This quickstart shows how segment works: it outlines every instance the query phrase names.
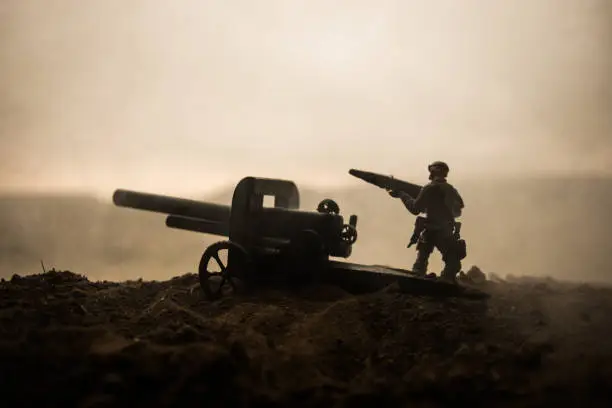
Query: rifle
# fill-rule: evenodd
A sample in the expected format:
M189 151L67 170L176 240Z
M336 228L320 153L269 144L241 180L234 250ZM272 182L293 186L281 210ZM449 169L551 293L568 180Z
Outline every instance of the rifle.
M426 227L426 223L427 219L423 217L419 216L415 219L415 223L413 233L407 246L407 248L409 248L413 245L417 243L422 233L425 229Z
M389 176L355 169L350 169L349 174L362 180L385 190L400 191L405 193L414 198L416 198L421 190L422 186Z

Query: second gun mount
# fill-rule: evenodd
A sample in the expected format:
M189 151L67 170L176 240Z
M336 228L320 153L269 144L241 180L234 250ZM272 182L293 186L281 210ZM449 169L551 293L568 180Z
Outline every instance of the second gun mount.
M120 189L113 193L113 202L118 206L168 214L165 224L169 227L221 236L229 238L207 247L201 258L198 273L204 293L210 298L217 298L226 284L233 289L239 280L247 285L263 281L285 279L299 281L316 279L318 272L325 270L330 257L348 258L357 239L356 216L351 214L348 224L344 222L337 203L329 198L321 201L316 211L299 211L300 198L298 188L293 182L285 180L247 177L239 182L234 191L231 206ZM264 207L264 199L267 195L274 199L273 207ZM215 273L211 270L215 262L221 269L221 273ZM227 252L227 259L224 263L221 254Z

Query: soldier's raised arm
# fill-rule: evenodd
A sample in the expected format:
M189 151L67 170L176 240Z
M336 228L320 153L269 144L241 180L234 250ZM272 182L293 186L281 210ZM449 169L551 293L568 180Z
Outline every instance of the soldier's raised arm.
M426 210L426 205L431 189L431 185L428 184L423 187L416 198L413 198L407 194L402 194L400 197L403 203L408 210L414 215L418 215Z

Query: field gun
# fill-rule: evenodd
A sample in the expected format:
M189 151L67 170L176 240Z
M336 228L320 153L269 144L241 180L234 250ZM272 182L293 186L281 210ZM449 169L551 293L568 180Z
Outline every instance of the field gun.
M231 206L121 189L115 190L112 201L118 206L166 214L166 227L220 236L226 238L207 247L201 256L198 268L199 281L205 296L211 300L218 299L227 288L235 292L238 287L246 288L260 284L320 282L339 286L352 293L366 293L378 290L396 282L402 292L424 295L484 298L489 296L483 292L456 285L417 278L406 270L387 266L350 263L329 258L349 258L357 238L357 216L352 214L346 224L337 203L331 199L322 200L315 211L299 210L300 196L296 184L287 180L246 177L237 184L232 197ZM383 188L389 188L388 183L406 183L373 173L360 172L357 177L362 176ZM396 189L403 188L412 189L421 187L409 184L390 187ZM266 197L274 198L272 206L264 206ZM220 271L212 270L217 265Z
M336 201L329 199L322 200L315 211L299 211L300 198L298 189L294 182L287 180L245 177L237 185L233 194L231 206L121 189L116 190L113 195L113 203L118 206L167 214L166 223L168 227L220 236L228 238L206 248L200 260L198 271L201 286L208 299L217 299L228 286L235 291L238 283L249 285L266 281L286 280L297 282L317 280L319 273L325 270L330 257L349 258L357 238L357 216L352 214L346 224ZM264 197L273 197L273 207L264 206ZM220 272L212 271L215 262L221 268Z

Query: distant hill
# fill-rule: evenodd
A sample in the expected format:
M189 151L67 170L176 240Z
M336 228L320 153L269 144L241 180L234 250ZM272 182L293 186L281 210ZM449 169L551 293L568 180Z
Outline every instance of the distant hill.
M463 235L468 241L468 256L464 266L475 264L488 271L500 274L549 275L564 279L612 281L612 181L591 179L542 179L529 181L513 180L457 183L466 203ZM42 258L47 268L54 267L85 273L94 279L124 279L142 276L151 279L158 279L195 270L202 251L210 244L222 238L165 228L164 215L114 207L111 202L83 196L2 195L0 203L0 276L7 277L14 273L24 274L40 272ZM393 200L382 190L365 184L356 188L333 191L316 190L305 188L301 190L301 209L314 210L321 199L328 197L337 200L343 215L357 214L359 235L351 261L394 265L409 268L415 256L413 249L406 249L414 218L406 211L398 200ZM229 204L233 192L231 188L209 197L210 201ZM432 256L432 269L437 272L441 265L438 254Z

